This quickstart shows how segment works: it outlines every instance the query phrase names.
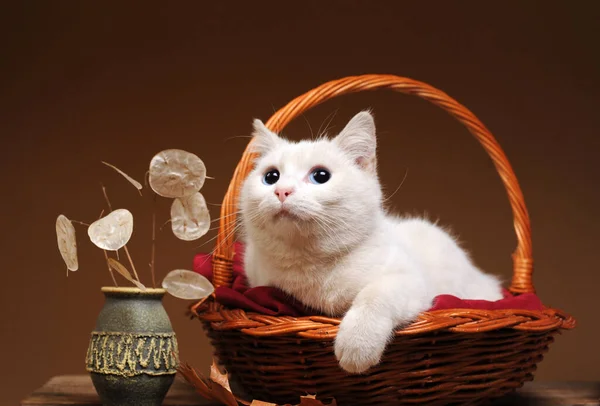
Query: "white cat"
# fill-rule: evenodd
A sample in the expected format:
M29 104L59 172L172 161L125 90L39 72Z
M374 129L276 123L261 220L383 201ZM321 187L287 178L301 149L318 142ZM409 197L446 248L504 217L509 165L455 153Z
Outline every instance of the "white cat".
M266 128L260 120L254 120L253 149L259 154L255 167L243 184L240 201L241 214L246 250L244 267L251 286L274 286L288 293L303 303L328 315L343 317L334 346L336 356L342 368L350 373L361 373L378 363L395 328L407 324L432 305L432 299L441 293L471 299L497 300L502 298L500 282L495 277L485 274L475 267L467 255L449 234L434 224L420 218L401 218L387 214L382 203L382 193L376 170L376 141L374 120L369 112L363 111L356 115L335 139L294 142L285 140Z

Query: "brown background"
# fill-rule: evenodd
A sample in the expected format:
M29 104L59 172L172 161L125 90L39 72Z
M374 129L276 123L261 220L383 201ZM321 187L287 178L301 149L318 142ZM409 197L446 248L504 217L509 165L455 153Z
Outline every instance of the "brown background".
M81 270L68 277L56 246L53 222L59 213L90 223L104 207L99 182L106 183L114 205L130 208L136 216L136 229L130 248L142 276L148 281L150 199L140 199L127 183L99 163L104 159L141 180L154 153L166 148L184 148L201 156L214 179L202 189L209 202L219 204L247 138L252 117L266 118L289 99L327 80L362 73L392 73L426 81L463 102L495 133L517 172L532 215L536 270L535 283L544 302L573 313L581 323L576 330L560 336L536 375L543 380L600 380L598 305L598 153L599 15L581 2L518 2L495 8L472 2L428 2L418 7L409 2L298 2L284 6L284 2L196 3L99 3L73 2L22 2L2 9L0 106L2 214L1 379L3 402L12 404L53 375L84 372L85 347L103 301L99 288L110 281L100 252L86 240L84 229L78 227ZM338 98L315 109L288 128L292 139L309 135L308 122L315 130L334 111L333 132L361 108L372 107L376 113L381 149L381 176L390 191L395 189L408 169L407 180L392 201L397 211L428 212L454 227L481 266L508 279L515 242L507 200L489 159L461 126L436 108L414 98L380 91ZM183 317L186 303L167 297L165 303L179 338L182 358L205 370L211 352L198 324ZM159 275L175 267L190 267L194 253L212 249L214 230L200 242L186 243L174 239L168 227L159 235ZM168 201L161 200L158 209L160 222L168 219ZM218 206L210 206L214 218L218 218Z

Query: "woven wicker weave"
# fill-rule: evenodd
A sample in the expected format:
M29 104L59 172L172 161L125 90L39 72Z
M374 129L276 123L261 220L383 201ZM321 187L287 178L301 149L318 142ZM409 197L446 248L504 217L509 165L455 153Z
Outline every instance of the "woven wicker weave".
M321 398L334 397L340 405L411 404L475 404L510 392L533 378L533 373L557 332L575 327L575 319L559 310L546 308L542 311L508 310L444 310L422 313L416 323L396 331L396 337L385 352L382 363L362 375L350 375L341 370L333 353L333 342L341 320L327 317L273 317L223 307L211 300L193 306L193 312L201 321L216 350L216 355L238 384L253 398L280 403L295 402L300 394L315 393ZM517 179L503 151L487 128L467 109L444 93L424 83L392 75L362 75L328 82L294 99L268 120L266 126L276 133L296 117L312 107L335 96L356 92L384 88L421 97L444 109L462 123L481 144L492 159L506 189L514 218L514 226L518 244L513 256L514 272L510 290L516 294L534 291L532 280L533 265L529 217ZM253 156L247 147L236 169L223 202L216 250L213 256L215 286L231 286L235 215L240 186L252 167Z

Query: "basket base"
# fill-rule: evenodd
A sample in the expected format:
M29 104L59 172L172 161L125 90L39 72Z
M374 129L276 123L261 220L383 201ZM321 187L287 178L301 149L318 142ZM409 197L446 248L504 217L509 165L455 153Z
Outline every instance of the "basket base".
M350 375L340 368L334 355L332 339L320 341L289 336L253 337L236 330L217 331L211 328L209 323L202 323L215 349L217 357L231 375L232 384L241 388L252 399L283 404L297 404L301 395L314 394L323 401L334 397L338 405L428 404L432 405L479 404L512 392L531 380L536 367L552 342L556 330L539 333L505 329L482 333L461 333L437 332L414 336L396 337L387 349L381 364L362 375Z

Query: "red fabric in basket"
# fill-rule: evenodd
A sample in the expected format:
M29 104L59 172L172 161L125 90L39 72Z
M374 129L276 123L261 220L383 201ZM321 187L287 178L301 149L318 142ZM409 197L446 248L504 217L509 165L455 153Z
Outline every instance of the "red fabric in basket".
M245 310L273 316L291 316L295 317L320 314L318 312L309 308L277 288L271 287L260 287L248 288L247 281L243 268L243 245L236 242L235 249L236 253L233 264L233 280L232 287L217 287L215 293L217 302L232 308L240 308ZM494 310L510 309L531 310L542 310L543 306L539 298L534 293L527 293L516 296L505 290L503 299L494 302L482 300L468 300L449 295L440 295L434 298L431 310L458 309L471 309ZM194 259L193 270L212 281L212 258L210 254L197 254Z

